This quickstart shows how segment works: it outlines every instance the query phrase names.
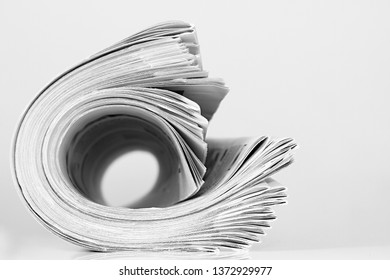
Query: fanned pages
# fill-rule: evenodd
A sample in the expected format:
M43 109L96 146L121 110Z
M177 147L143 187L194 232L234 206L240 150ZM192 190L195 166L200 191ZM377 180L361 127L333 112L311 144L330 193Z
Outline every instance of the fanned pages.
M55 79L31 103L22 118L15 137L13 162L16 182L23 199L36 218L46 227L66 240L94 250L105 251L122 250L208 252L224 248L242 249L257 241L275 217L272 206L285 203L285 188L269 177L292 162L292 152L296 146L292 139L275 139L267 137L228 139L206 139L208 125L228 90L221 79L212 78L203 70L195 28L187 23L175 21L154 26L127 38L82 62ZM150 193L127 207L114 207L106 205L99 186L103 172L117 156L129 151L138 149L150 151L158 160L160 170L157 182Z

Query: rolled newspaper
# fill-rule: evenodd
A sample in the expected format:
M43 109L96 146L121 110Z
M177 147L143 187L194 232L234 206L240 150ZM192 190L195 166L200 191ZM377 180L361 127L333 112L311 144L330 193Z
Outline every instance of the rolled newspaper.
M28 208L41 224L59 236L73 243L98 251L133 250L155 251L168 250L207 252L225 248L246 248L258 240L275 216L271 206L285 202L285 188L268 177L292 162L292 152L296 145L292 139L274 139L267 137L205 140L208 124L228 90L221 79L210 78L202 67L195 27L187 23L175 21L157 25L140 32L92 56L59 76L38 94L23 115L16 133L13 154L13 167L18 189ZM150 151L158 160L160 168L159 177L152 191L140 200L126 207L113 207L106 204L100 188L101 175L114 158L128 151L139 149Z

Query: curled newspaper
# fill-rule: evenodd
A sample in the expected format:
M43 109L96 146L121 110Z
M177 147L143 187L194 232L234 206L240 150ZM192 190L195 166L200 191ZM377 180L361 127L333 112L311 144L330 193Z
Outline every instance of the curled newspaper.
M292 152L296 146L292 139L274 139L267 137L228 139L205 139L208 124L228 90L221 79L210 78L202 66L196 33L193 25L175 21L157 25L136 34L92 56L59 76L36 97L23 116L16 133L13 156L15 178L23 200L39 222L54 233L71 242L97 251L138 250L151 251L172 250L208 252L224 248L245 249L258 240L275 216L271 207L285 202L285 188L269 177L292 162ZM127 207L113 207L106 205L98 186L102 173L114 158L128 150L146 149L158 158L160 169L158 180L151 192L139 201Z

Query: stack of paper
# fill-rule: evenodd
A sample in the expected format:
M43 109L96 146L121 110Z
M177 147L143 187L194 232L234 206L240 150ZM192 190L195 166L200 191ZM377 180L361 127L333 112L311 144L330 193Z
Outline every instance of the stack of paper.
M182 22L169 22L152 27L130 37L92 56L55 79L37 96L23 116L17 131L14 148L14 167L16 181L23 199L38 221L56 234L71 242L96 250L134 250L157 251L162 250L201 251L214 251L220 248L245 248L258 240L275 216L271 206L285 202L284 188L269 177L292 162L292 151L296 146L292 139L274 139L267 137L205 140L209 122L228 91L221 79L210 78L202 68L196 32L192 25ZM115 157L128 151L140 149L150 151L158 159L160 170L158 181L150 193L128 207L113 207L106 205L99 186L103 172Z

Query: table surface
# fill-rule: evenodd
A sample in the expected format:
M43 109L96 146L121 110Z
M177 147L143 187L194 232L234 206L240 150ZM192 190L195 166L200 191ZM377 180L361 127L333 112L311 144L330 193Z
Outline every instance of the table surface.
M350 247L337 247L305 249L272 249L266 244L254 244L248 251L230 252L222 252L218 255L204 254L177 254L136 252L104 253L92 252L67 242L48 232L43 234L27 233L20 233L14 234L2 230L0 233L0 259L5 259L18 260L25 259L29 260L64 259L68 260L89 259L220 259L252 259L281 260L285 259L294 260L312 260L373 259L390 259L390 246L372 246Z

